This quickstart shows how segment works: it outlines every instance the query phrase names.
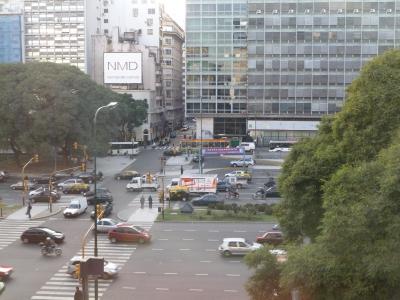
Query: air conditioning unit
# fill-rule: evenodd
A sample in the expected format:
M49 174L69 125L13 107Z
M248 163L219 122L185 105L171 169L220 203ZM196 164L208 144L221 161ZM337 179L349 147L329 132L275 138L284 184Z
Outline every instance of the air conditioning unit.
M388 9L387 8L386 13L392 13L392 9Z
M370 9L370 13L375 13L377 11L374 9Z
M256 10L256 14L261 14L262 12L262 10Z
M289 9L288 13L291 14L295 13L294 12L294 10L293 9Z
M354 8L353 13L359 13L359 9L355 9Z
M306 9L305 12L306 13L310 13L310 9Z
M338 14L342 14L343 13L343 9L338 9L337 12Z
M327 10L326 12L326 9L322 9L321 12L322 14L326 14Z
M271 12L274 14L278 14L278 9L277 11L276 9Z

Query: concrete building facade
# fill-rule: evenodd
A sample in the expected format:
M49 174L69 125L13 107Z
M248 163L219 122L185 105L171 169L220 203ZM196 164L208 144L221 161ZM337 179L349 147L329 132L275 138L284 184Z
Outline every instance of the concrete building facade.
M203 118L209 132L216 136L244 136L248 133L267 144L269 140L282 140L295 139L315 133L315 124L323 115L334 114L341 110L346 94L346 88L359 73L362 66L372 58L388 49L398 47L400 39L400 1L396 0L298 1L254 0L223 0L213 1L187 0L186 37L186 115L192 117ZM305 122L305 126L291 126L298 121Z

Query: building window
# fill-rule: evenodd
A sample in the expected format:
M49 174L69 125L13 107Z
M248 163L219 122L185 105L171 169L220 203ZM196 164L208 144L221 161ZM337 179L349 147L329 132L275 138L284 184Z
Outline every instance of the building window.
M108 23L108 19L104 19L104 23Z
M147 29L147 34L149 35L153 35L153 29Z
M132 4L137 4L138 2L138 0L132 0Z
M147 0L142 0L142 4L147 4Z
M133 17L138 17L138 8L133 8Z
M107 35L109 31L107 30L109 29L104 29L104 34Z
M168 48L166 49L164 49L164 54L167 55L172 55L172 49Z
M163 60L164 64L165 64L169 66L173 65L172 64L172 60L170 59L165 59Z
M172 45L172 39L170 38L165 38L165 44L168 45Z
M108 13L108 8L105 8L104 11L104 13Z
M150 15L154 15L155 13L155 8L149 8L148 11L149 16Z
M146 24L147 22L147 26L152 26L153 24L153 19L152 18L148 18Z
M166 98L171 98L172 96L171 90L166 90Z
M172 84L171 80L167 80L165 81L166 87L171 87L172 85Z

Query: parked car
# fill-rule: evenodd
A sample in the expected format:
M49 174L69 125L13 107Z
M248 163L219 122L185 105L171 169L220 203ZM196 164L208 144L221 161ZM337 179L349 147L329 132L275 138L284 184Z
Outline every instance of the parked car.
M72 179L68 179L58 184L57 185L58 189L62 190L68 188L73 185L79 183L83 183L85 182L81 179L75 178L70 178Z
M63 193L66 194L83 194L89 191L90 190L90 186L88 184L84 183L76 183L64 188L63 189Z
M181 128L181 131L188 131L189 129L189 127L185 125Z
M54 184L55 182L53 177L49 175L41 175L32 179L36 184L41 185L49 185L49 183Z
M73 177L74 174L72 173L60 172L58 172L53 175L53 180L57 182L62 182Z
M7 171L1 170L0 171L0 182L5 182L9 177L9 173Z
M103 210L104 210L104 212L102 216L103 217L108 217L111 213L113 209L113 204L110 202L106 202L108 203L100 204L101 205ZM94 209L91 213L91 218L94 219L95 215L95 211Z
M115 174L114 178L117 180L130 180L135 177L139 177L141 176L139 172L132 170L124 170L126 171L122 171L116 174Z
M23 243L38 243L43 242L45 241L47 237L49 237L54 241L57 243L61 243L64 241L65 235L61 232L51 229L47 227L31 227L23 232L20 237L20 238Z
M65 218L70 217L75 217L86 212L87 208L88 207L86 198L82 197L77 197L72 199L69 205L64 211L63 213Z
M115 228L109 231L108 234L108 239L113 243L122 241L129 242L137 242L139 243L150 242L151 238L151 236L148 231L147 231L139 226L124 224L120 224Z
M35 189L30 191L28 195L29 195L29 197L37 195L37 194L41 194L45 189L49 189L44 186L39 186L39 187Z
M204 195L199 197L193 198L194 199L190 202L194 205L197 206L206 206L210 204L224 203L223 202L223 201L217 198L216 194L206 194Z
M100 232L107 233L111 230L117 228L118 222L110 218L102 218L97 221L97 231Z
M199 163L200 161L200 156L198 155L194 155L192 159L192 162L195 163ZM201 159L204 160L204 158L205 157L201 156Z
M11 275L13 271L13 267L10 266L0 265L0 281L4 281L8 279Z
M277 147L273 149L268 150L270 151L268 152L288 152L292 149L291 148L281 147Z
M227 256L236 255L244 255L248 253L252 252L262 247L262 245L258 243L252 243L248 241L247 241L243 238L224 238L222 244L219 246L218 251L219 251L221 255Z
M52 202L55 202L60 199L61 196L60 195L57 191L53 191L53 189L50 194L50 191L50 190L46 188L45 188L39 193L37 193L31 196L29 196L29 199L33 202L31 203L40 202L49 202L50 200L50 195L51 195L52 198Z
M97 203L102 203L111 202L113 201L113 197L110 191L106 188L96 188L96 193ZM88 204L93 205L91 204L95 204L95 202L94 191L89 191L82 194L86 197Z
M182 154L182 152L176 149L168 149L170 150L165 150L163 153L164 156L176 156Z
M246 158L238 160L230 161L230 166L233 167L253 166L255 163L255 161L251 158Z
M103 279L107 279L112 278L117 276L121 268L121 266L117 264L104 260L104 268ZM84 258L81 256L73 256L68 263L66 273L71 275L74 279L78 277L76 273L76 267Z
M267 232L256 238L256 242L261 244L265 244L278 245L282 243L284 239L283 236L282 232L278 231L275 231L271 232Z
M218 181L217 186L217 191L219 191L226 192L230 190L232 186L231 185L229 182L223 181Z
M23 190L23 183L24 182L20 181L14 184L10 185L10 188L14 190ZM29 181L26 182L28 189L28 190L32 190L37 188L38 186L35 182Z

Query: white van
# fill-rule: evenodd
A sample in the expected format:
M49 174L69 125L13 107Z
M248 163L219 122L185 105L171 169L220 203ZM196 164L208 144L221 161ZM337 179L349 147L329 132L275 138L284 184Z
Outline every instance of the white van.
M84 197L77 197L72 199L68 207L64 210L63 215L64 213L64 217L75 217L86 212L88 206L87 201L88 200Z
M247 151L254 151L255 149L255 143L253 142L243 142L237 147L240 148L244 148L246 152Z

